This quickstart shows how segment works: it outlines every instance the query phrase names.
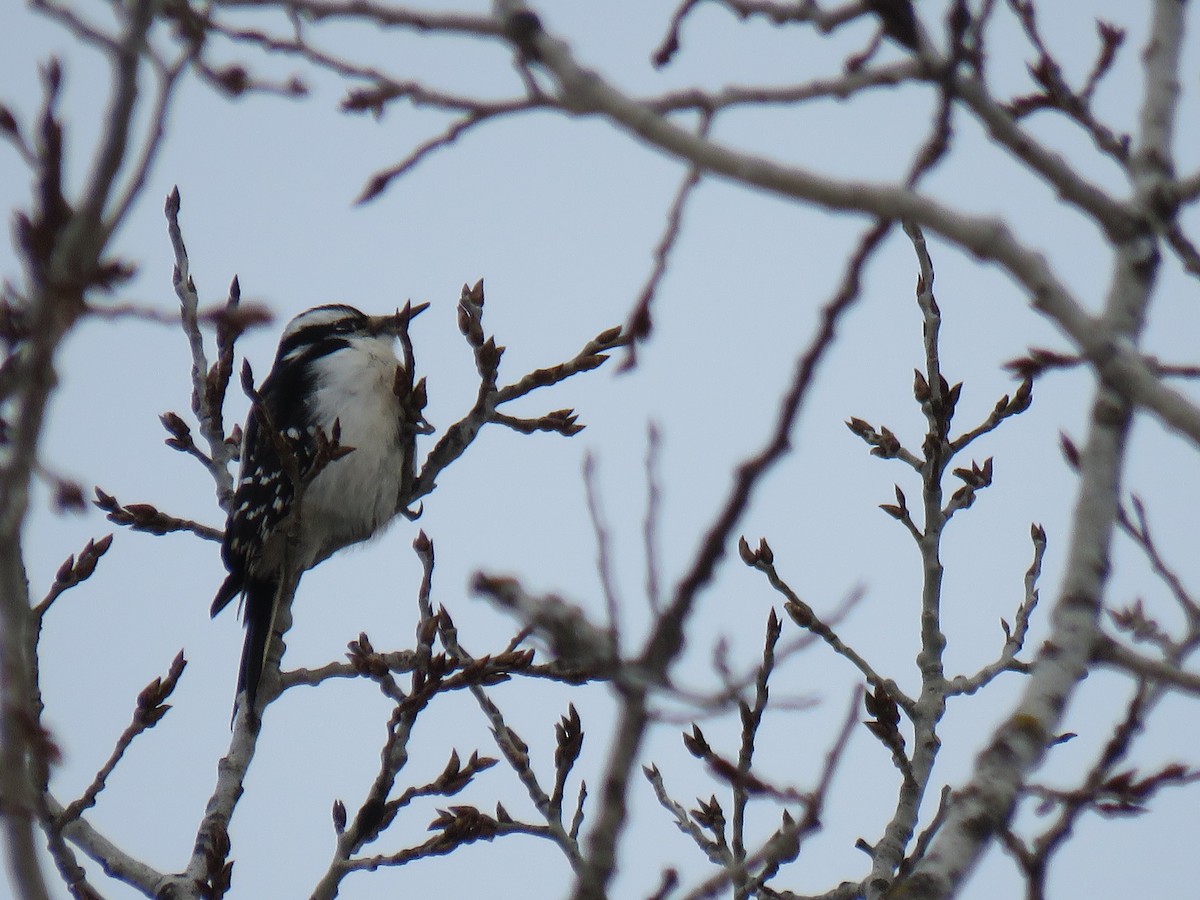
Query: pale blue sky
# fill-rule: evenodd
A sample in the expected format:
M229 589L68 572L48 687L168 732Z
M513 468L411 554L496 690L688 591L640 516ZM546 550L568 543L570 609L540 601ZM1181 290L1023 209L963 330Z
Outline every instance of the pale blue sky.
M442 117L396 107L380 121L336 112L344 87L305 72L314 93L303 103L252 97L232 103L189 81L176 99L163 152L116 246L142 270L123 297L170 312L176 307L161 200L179 185L184 232L203 301L219 302L235 272L246 296L270 305L278 321L238 344L264 377L281 323L307 307L337 300L380 312L412 299L433 304L413 328L433 424L443 429L474 400L474 366L454 323L461 283L486 278L488 328L506 348L502 380L568 357L604 327L622 322L642 286L682 168L601 123L537 114L488 126L428 160L371 205L351 205L367 178L442 126ZM661 428L663 583L674 583L724 496L732 467L764 442L786 381L862 223L709 180L695 194L655 309L657 330L632 375L604 368L521 404L528 414L573 405L589 428L573 440L492 429L440 479L421 524L438 549L435 600L452 611L466 648L479 654L504 648L514 626L467 593L472 571L518 574L531 589L560 591L601 618L603 605L580 471L585 451L596 457L629 636L646 623L641 535L647 423ZM184 647L189 663L167 719L136 742L88 819L131 853L168 872L183 867L225 743L242 629L229 613L210 623L207 607L223 573L214 543L120 532L93 579L59 599L41 642L46 719L65 755L52 786L64 803L79 794L126 724L137 692ZM821 612L861 585L867 594L841 629L846 640L905 687L914 686L919 560L905 531L879 511L898 479L915 504L916 480L901 464L876 461L842 423L852 415L889 426L916 450L923 423L909 392L921 351L913 250L898 232L868 270L865 287L793 435L796 452L765 481L739 533L771 541L781 573ZM188 410L188 350L179 330L145 323L87 321L65 346L42 462L57 474L219 526L212 482L194 461L163 447L159 413ZM1091 381L1076 372L1046 378L1030 412L979 444L975 459L995 455L996 482L946 535L948 665L967 672L992 659L1021 596L1030 522L1042 522L1051 540L1031 648L1043 637L1065 549L1075 482L1056 449L1060 430L1081 438ZM341 682L287 696L271 710L233 827L234 898L304 897L331 854L330 803L341 797L352 810L374 775L388 707L367 684ZM569 39L582 60L638 94L689 84L784 83L813 75L830 47L704 8L693 16L678 63L659 74L648 64L672 4L544 4L547 25ZM840 176L880 181L905 170L928 122L928 98L887 90L855 104L734 113L717 121L718 139ZM373 545L341 554L304 577L285 665L319 665L365 629L378 649L411 645L419 567L409 546L417 527L402 520ZM958 424L980 419L1014 383L999 366L1031 346L1065 346L1006 278L932 239L948 378L965 381ZM925 185L947 203L1007 216L1092 309L1102 302L1110 261L1096 233L964 125L956 158ZM1193 878L1195 792L1171 791L1154 799L1151 816L1121 823L1086 817L1052 872L1052 896L1172 896ZM475 896L481 871L504 897L561 898L570 875L562 856L533 839L510 838L390 872L348 878L341 897ZM37 115L37 64L53 52L64 59L68 152L76 185L103 108L104 67L60 29L9 1L0 38L0 93L27 129ZM855 840L878 838L898 781L884 750L860 728L835 785L824 828L778 884L811 893L866 874ZM818 698L815 709L775 713L762 737L763 772L778 782L809 788L856 680L849 664L818 647L778 673L774 694ZM714 686L709 659L720 636L740 669L754 665L768 609L780 605L762 578L731 558L704 599L679 674L695 687ZM505 53L473 41L342 32L341 46L442 87L500 96L520 90ZM1145 496L1165 555L1184 566L1194 555L1195 454L1152 422L1139 422L1127 483ZM510 684L494 695L550 779L554 724L572 700L583 714L586 738L579 772L596 784L612 708L607 690ZM1045 28L1072 27L1054 46L1078 79L1096 46L1087 21L1102 14L1130 28L1126 50L1097 102L1118 129L1135 123L1144 11L1113 1L1053 9ZM670 864L695 883L710 870L640 784L615 897L647 896ZM494 754L482 715L462 695L438 702L418 727L405 785L437 774L452 749ZM28 577L38 598L67 554L113 529L99 513L55 515L42 491L27 534ZM1085 683L1066 726L1081 737L1053 753L1042 779L1070 779L1089 763L1129 684L1106 674ZM1009 675L980 696L952 703L937 783L959 783L1020 682ZM1192 360L1200 321L1191 284L1168 265L1147 346L1165 359ZM677 725L662 725L644 751L682 804L718 789L682 749ZM1195 710L1171 701L1154 717L1138 766L1192 758L1200 737ZM537 819L515 779L499 765L455 800ZM1111 602L1162 602L1164 591L1126 544L1118 547ZM1065 125L1035 120L1031 127L1104 185L1121 183ZM1021 896L1011 863L994 851L963 895L974 900ZM1012 29L998 29L991 49L997 85L1026 91L1025 50L1014 57ZM418 842L441 801L414 809L372 849L383 852ZM0 147L0 197L6 210L26 203L27 178L15 153ZM1200 140L1193 96L1178 147L1183 172L1195 169ZM702 726L714 746L735 755L737 722L731 716ZM18 266L9 243L0 247L0 275L15 280ZM778 821L766 803L753 807L762 834ZM839 55L868 37L860 27L837 42ZM1196 42L1189 45L1186 88L1195 88ZM232 396L230 421L244 415L245 400ZM135 896L105 883L106 897Z

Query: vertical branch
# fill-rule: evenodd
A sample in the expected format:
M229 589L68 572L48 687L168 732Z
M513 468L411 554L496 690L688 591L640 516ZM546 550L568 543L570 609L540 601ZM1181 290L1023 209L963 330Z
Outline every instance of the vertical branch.
M596 481L594 457L589 453L584 458L583 471L588 507L597 546L597 567L605 599L608 623L608 630L612 648L619 654L620 642L620 603L612 566L610 534L601 509Z
M928 424L921 470L923 483L924 523L918 542L923 562L924 576L921 615L921 650L918 661L926 688L938 687L943 678L942 655L945 643L940 620L940 603L943 568L940 558L940 539L946 520L943 504L943 477L952 457L949 436L951 421L961 385L949 386L940 369L940 334L941 314L933 292L934 269L923 234L916 224L906 223L905 230L913 242L920 268L917 290L917 301L923 315L923 332L926 367L924 390L919 385L917 393L928 395L920 402Z
M56 62L47 67L45 101L37 160L37 178L41 206L32 220L23 216L17 221L32 285L27 310L29 333L13 357L15 382L5 458L0 468L0 800L4 804L3 831L16 883L25 897L39 900L48 896L34 836L34 817L46 814L42 794L53 748L41 725L34 661L36 650L21 538L28 510L30 486L36 467L47 402L58 383L53 361L61 341L83 311L83 292L95 282L101 270L101 255L115 222L101 222L129 142L140 57L154 6L147 0L131 4L123 37L111 56L114 71L110 113L91 177L74 212L63 196L63 132L53 110L62 74Z
M29 335L9 352L15 376L8 421L9 437L0 469L0 797L5 813L0 819L14 881L28 897L40 900L49 897L38 859L34 828L38 807L38 772L43 766L38 756L48 750L41 729L36 698L35 635L23 557L22 536L47 401L57 382L53 356L78 308L62 299L56 290L51 256L70 213L61 191L62 167L62 131L54 110L62 73L55 60L45 69L45 94L37 151L38 206L32 218L18 218L18 229L24 231L27 271L34 288L28 310Z
M1035 663L1033 672L1016 710L998 729L977 761L973 776L949 813L946 824L910 880L911 896L925 898L950 897L958 890L992 838L1008 823L1019 787L1050 744L1077 684L1086 674L1093 651L1100 637L1099 618L1110 568L1109 549L1120 506L1120 482L1132 418L1131 385L1104 378L1095 388L1087 443L1079 460L1080 483L1062 588L1051 617L1052 630ZM1136 198L1142 210L1152 210L1162 176L1169 171L1185 7L1172 0L1159 0L1154 5L1151 29L1143 56L1146 77L1137 152L1133 162ZM1118 243L1116 261L1103 321L1112 339L1137 346L1159 263L1152 223L1144 220Z
M921 558L923 571L920 616L920 648L916 659L921 676L921 692L909 711L914 731L913 750L907 766L901 767L902 779L896 809L874 851L871 876L867 884L867 898L880 898L890 889L915 831L922 799L930 781L939 745L936 729L945 712L946 686L943 661L946 640L941 628L940 610L944 568L940 557L941 539L947 520L944 504L943 478L953 454L949 439L950 425L960 385L950 386L941 372L939 342L941 314L934 295L934 269L923 234L915 223L906 222L903 227L914 247L918 261L917 302L922 314L926 373L916 372L914 393L926 418L927 428L920 467L924 516L921 528L911 527Z
M642 530L644 553L646 564L646 595L651 612L657 615L661 610L658 542L659 512L661 490L658 473L658 463L660 448L660 436L657 426L651 423L647 430L647 451L645 459L646 491L646 509Z
M190 263L179 220L182 199L176 186L167 197L164 210L168 223L168 232L175 258L172 281L180 303L180 319L192 356L192 388L191 407L209 448L210 472L217 484L218 499L223 508L232 501L234 489L232 476L228 470L229 450L226 446L221 409L213 407L216 400L223 399L223 395L209 389L209 377L218 379L222 387L227 383L232 364L232 343L219 347L221 370L211 374L198 319L199 298L195 283L190 273ZM235 307L240 297L236 279L231 286L228 308Z
M745 824L749 795L747 784L752 771L756 740L769 700L769 682L775 666L775 648L782 631L782 625L772 607L768 620L761 662L755 677L755 692L753 706L742 699L738 704L742 723L742 740L737 767L738 777L733 780L733 813L731 847L734 863L734 895L737 900L745 900L752 895L746 868L747 854L745 839Z
M228 753L217 763L217 781L197 831L192 853L185 872L171 878L175 893L169 896L199 900L213 893L220 895L220 885L228 883L232 865L227 859L231 846L228 830L234 812L244 792L244 782L255 754L261 727L259 710L250 706L244 694L235 711ZM258 705L265 707L281 692L280 661L285 648L284 639L292 624L291 607L301 575L285 559L284 572L275 599L276 607L268 642L268 651L261 678Z
M1051 742L1074 687L1086 673L1088 660L1099 632L1097 622L1108 572L1108 551L1119 498L1119 479L1131 417L1129 403L1105 386L1098 387L1093 405L1090 438L1081 458L1081 481L1063 587L1052 616L1052 634L1040 653L1018 708L998 730L979 758L970 784L960 792L939 835L909 881L913 897L940 898L953 896L989 842L1010 816L1019 786Z
M1156 0L1153 5L1150 39L1143 54L1146 82L1146 89L1139 115L1139 138L1131 163L1136 188L1143 201L1159 200L1161 193L1168 189L1167 181L1173 178L1174 167L1172 149L1180 91L1179 70L1184 35L1186 31L1183 5L1169 0Z
M29 604L19 532L20 518L7 514L0 517L0 682L2 708L0 712L0 800L5 814L1 818L9 865L15 886L30 900L50 900L39 862L39 850L34 828L37 806L35 770L44 766L34 758L44 754L47 748L32 702L34 688ZM0 478L0 502L7 510L15 499L24 504L27 484L20 482L11 466L6 466Z

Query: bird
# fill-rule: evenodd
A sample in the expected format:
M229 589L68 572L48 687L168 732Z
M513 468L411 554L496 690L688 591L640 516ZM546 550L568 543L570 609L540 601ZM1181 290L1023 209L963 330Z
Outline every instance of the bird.
M222 558L228 573L211 606L213 618L240 594L245 636L236 690L235 715L242 702L256 722L258 690L281 600L281 585L289 571L298 576L342 548L369 539L382 532L401 507L401 491L413 472L415 436L405 423L403 364L395 353L399 315L370 316L347 304L326 304L296 315L283 330L271 371L256 393L243 430L239 473L222 541Z

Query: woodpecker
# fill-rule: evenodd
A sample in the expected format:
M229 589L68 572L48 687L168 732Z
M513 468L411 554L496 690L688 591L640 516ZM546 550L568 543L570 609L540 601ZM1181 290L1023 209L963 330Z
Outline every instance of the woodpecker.
M292 319L282 333L271 372L261 386L243 429L240 471L223 538L222 555L228 574L212 603L213 617L240 594L246 632L237 685L238 702L244 702L252 717L256 715L258 687L279 608L281 584L288 569L301 574L345 546L373 538L393 519L400 507L402 485L412 472L414 435L404 425L403 399L397 392L403 365L394 352L398 316L369 316L349 305L331 304L309 309ZM321 447L332 439L341 449L320 459ZM317 461L325 463L312 474Z

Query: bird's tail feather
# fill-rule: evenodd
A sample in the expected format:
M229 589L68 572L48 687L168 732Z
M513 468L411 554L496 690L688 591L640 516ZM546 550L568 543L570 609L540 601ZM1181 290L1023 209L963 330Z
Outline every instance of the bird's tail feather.
M214 618L236 596L243 591L243 586L245 575L239 572L229 574L222 584L210 608L210 616Z
M249 579L245 587L245 603L243 613L246 632L239 672L237 691L239 704L244 702L251 716L255 717L259 684L268 652L276 618L278 582L272 579L261 580Z

